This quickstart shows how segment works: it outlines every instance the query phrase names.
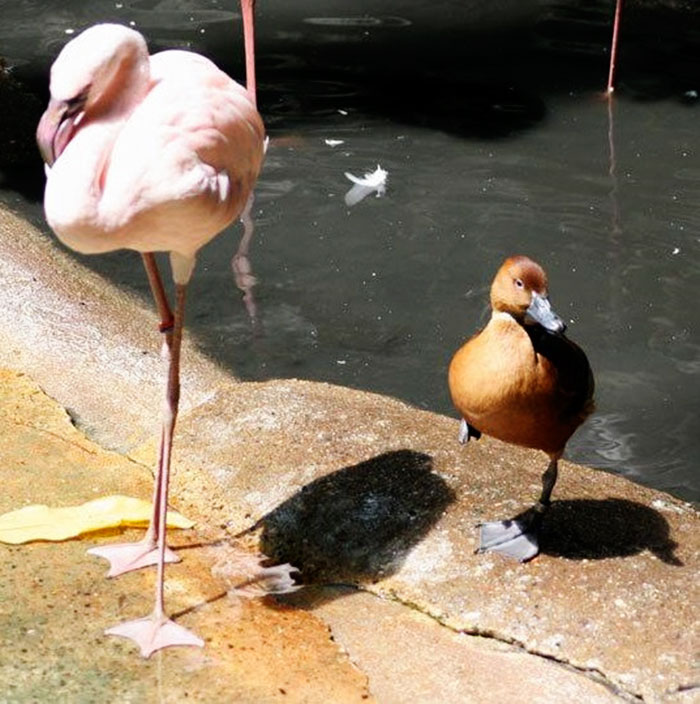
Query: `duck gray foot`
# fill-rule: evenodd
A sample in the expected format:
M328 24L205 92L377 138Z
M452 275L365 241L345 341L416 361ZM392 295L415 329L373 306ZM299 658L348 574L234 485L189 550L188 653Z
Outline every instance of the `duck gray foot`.
M531 560L539 553L538 534L541 523L542 511L534 509L519 517L503 521L489 522L480 524L480 544L477 550L478 553L489 552L496 552L518 560L524 562Z

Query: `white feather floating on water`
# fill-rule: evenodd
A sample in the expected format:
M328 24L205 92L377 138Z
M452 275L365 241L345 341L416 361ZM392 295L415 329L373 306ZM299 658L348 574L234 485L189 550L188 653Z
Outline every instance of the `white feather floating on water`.
M363 178L357 177L347 172L344 175L354 184L350 190L345 194L345 202L348 207L351 207L358 203L370 194L375 192L377 197L385 195L388 172L377 165L376 171L365 173Z

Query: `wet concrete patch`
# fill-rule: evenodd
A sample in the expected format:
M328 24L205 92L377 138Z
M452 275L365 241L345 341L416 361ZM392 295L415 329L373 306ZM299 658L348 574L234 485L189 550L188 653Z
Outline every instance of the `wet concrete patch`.
M127 641L102 636L103 629L121 620L147 614L150 608L155 574L147 569L112 580L105 579L106 564L84 553L89 545L115 539L120 530L59 543L36 543L17 546L0 545L0 650L0 699L13 702L48 701L119 701L356 702L369 700L366 677L354 667L332 639L329 628L309 612L263 600L240 600L225 595L225 586L211 575L211 563L204 549L182 549L183 562L167 567L166 602L179 621L200 633L207 643L205 649L180 648L163 651L144 662ZM99 495L119 492L145 497L150 495L151 476L148 467L99 448L74 428L65 412L39 390L25 375L0 371L0 513L31 503L70 504ZM173 532L174 543L184 547L206 542L205 532ZM135 539L139 533L131 529L124 534Z

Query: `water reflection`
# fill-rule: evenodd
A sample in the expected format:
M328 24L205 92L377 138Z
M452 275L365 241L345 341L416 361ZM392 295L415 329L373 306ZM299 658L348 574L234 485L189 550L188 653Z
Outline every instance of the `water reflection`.
M183 28L183 23L189 23L194 25L198 28L211 24L241 19L241 13L228 8L238 8L237 3L220 2L209 0L115 0L114 9L120 11L127 22L132 22L139 27L140 31L149 31L174 30L181 32Z
M595 452L601 457L612 464L618 465L631 459L634 454L633 445L635 434L621 430L625 425L625 416L620 413L597 413L590 420L590 434L595 437Z
M240 219L243 226L243 232L238 248L231 261L231 266L236 285L243 295L243 301L248 314L255 335L261 334L257 306L253 290L257 281L254 275L249 255L250 246L255 232L255 226L252 214L252 210L255 200L255 194L251 193Z
M323 26L350 27L377 27L381 26L392 27L406 27L412 24L410 20L399 17L374 17L366 16L344 17L313 17L305 18L303 21L308 24Z

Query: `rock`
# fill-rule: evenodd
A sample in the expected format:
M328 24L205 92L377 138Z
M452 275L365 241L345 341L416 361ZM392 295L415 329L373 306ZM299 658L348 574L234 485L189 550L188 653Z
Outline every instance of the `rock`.
M523 566L496 555L475 555L478 522L517 515L538 497L545 456L487 439L459 446L456 420L418 410L388 397L298 379L241 384L189 346L184 353L185 401L176 434L172 503L197 522L202 543L227 539L298 567L307 589L270 614L269 599L228 608L218 599L183 616L212 635L201 661L184 649L164 658L185 667L224 662L234 669L210 671L210 701L228 701L218 677L232 679L257 702L277 683L315 701L348 701L374 693L382 701L401 701L405 673L417 701L442 701L477 681L479 701L487 701L495 670L503 702L540 689L539 701L556 701L557 692L572 692L570 701L629 700L691 702L700 690L692 659L698 643L698 513L689 504L615 476L564 462L544 529L542 554ZM3 450L13 459L0 465L9 509L48 496L91 498L93 488L149 496L147 467L154 461L161 388L152 341L155 319L136 301L63 255L15 217L0 210L0 265L5 284L0 294L5 323L0 332L0 362L31 374L96 439L129 453L130 460L103 451L77 432L54 448L55 422L70 427L61 409L47 410L35 389L35 406L9 405L9 418L26 418L5 428ZM9 549L15 567L3 567L2 588L11 590L18 617L6 615L0 633L14 649L0 672L0 680L39 688L40 675L22 675L65 660L68 649L80 683L101 667L97 651L128 653L127 673L143 665L126 646L106 644L99 631L115 618L113 592L103 591L102 567L86 567L81 540L57 546L39 545ZM210 576L215 557L206 548L188 551L184 562L167 570L183 610L205 601L225 586ZM62 608L50 608L21 592L33 571L52 584ZM149 572L123 577L125 600L147 605ZM22 649L32 652L33 623L40 623L45 644L27 661ZM328 627L362 672L328 643ZM72 656L88 625L91 651ZM37 474L21 479L31 453L37 453ZM153 684L134 684L130 693L156 690ZM338 582L353 588L349 595L330 588ZM87 594L92 605L86 612L77 597ZM8 569L24 576L8 582ZM470 663L458 668L460 652ZM260 668L265 684L254 684Z
M697 645L698 559L700 548L697 513L690 505L617 476L563 462L550 514L544 520L542 554L531 563L519 564L494 554L475 554L478 522L512 516L529 506L539 494L539 478L547 463L546 456L486 438L462 448L457 441L457 421L415 409L393 399L325 384L285 380L225 385L207 402L181 419L176 446L176 495L207 497L209 515L236 533L253 529L265 554L298 567L305 582L354 584L417 609L456 632L489 637L570 666L583 674L601 678L614 690L655 702L695 684L692 654Z
M329 628L309 612L259 600L244 600L228 597L221 582L213 578L206 549L187 549L185 559L167 570L166 603L182 623L200 633L207 647L169 649L144 662L129 641L102 636L103 629L125 618L144 615L151 606L154 571L145 570L110 580L105 579L106 563L84 553L93 543L117 538L103 533L61 543L35 543L18 546L0 545L0 648L0 688L2 701L151 701L157 693L158 701L257 702L369 702L366 677L354 667L333 641ZM31 503L66 505L119 491L147 498L152 488L149 468L98 447L73 427L64 411L24 375L2 370L0 374L0 448L0 513ZM205 533L172 531L174 545L191 545L206 540ZM137 539L136 531L127 531L127 539Z

